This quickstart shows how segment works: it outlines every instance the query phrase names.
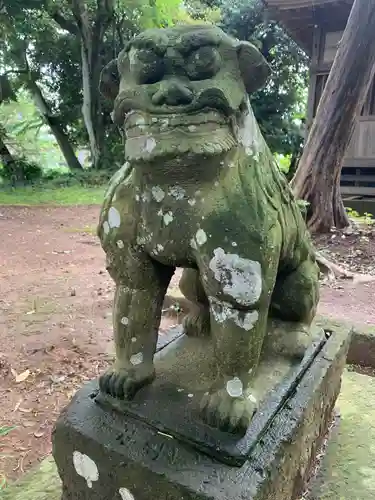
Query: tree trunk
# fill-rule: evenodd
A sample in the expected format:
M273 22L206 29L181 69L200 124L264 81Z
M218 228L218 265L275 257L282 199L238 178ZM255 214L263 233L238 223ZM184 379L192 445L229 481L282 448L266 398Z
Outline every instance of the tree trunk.
M12 184L14 186L19 182L23 182L24 180L22 169L18 168L16 159L15 159L5 143L1 130L0 131L0 159L3 164L6 168Z
M90 148L93 166L95 168L99 168L101 163L101 158L103 150L103 135L102 127L100 98L99 89L99 78L95 77L96 69L89 62L93 57L90 53L93 48L88 52L82 40L81 44L82 62L82 78L83 96L82 113L86 129L89 139ZM96 60L99 61L100 59L98 54L96 54ZM98 62L94 63L98 66Z
M100 54L105 33L113 18L114 14L114 0L97 0L97 9L94 16L90 15L84 0L72 0L71 7L75 23L75 27L70 29L71 32L80 36L81 46L83 100L82 109L82 113L89 140L91 154L93 166L98 169L101 166L104 146L104 139L103 120L99 88L100 76L102 64ZM57 22L61 22L55 16L54 18Z
M15 161L12 155L4 141L0 130L0 158L2 163L6 166L7 166L11 165L15 163Z
M50 108L37 84L30 75L28 75L27 86L33 98L35 104L42 116L45 122L50 128L58 144L68 166L72 170L82 170L82 166L78 159L67 135L63 129L57 118L52 115Z
M337 52L310 131L296 174L292 180L291 184L297 198L309 202L307 218L308 226L312 232L327 232L334 226L341 228L348 226L349 222L342 200L340 190L341 170L345 154L354 130L357 118L362 108L375 70L375 0L355 0L349 19Z

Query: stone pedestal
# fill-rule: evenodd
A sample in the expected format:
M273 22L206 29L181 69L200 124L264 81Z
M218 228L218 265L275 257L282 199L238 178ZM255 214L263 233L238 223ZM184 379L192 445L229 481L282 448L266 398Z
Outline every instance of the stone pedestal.
M117 410L106 406L106 402L98 396L97 382L93 381L82 388L61 415L53 432L53 453L63 484L63 500L274 500L294 500L300 494L320 443L326 432L339 391L351 333L332 332L330 337L316 348L305 365L289 366L293 377L283 374L283 379L263 402L251 428L243 438L219 435L206 429L206 435L198 424L194 429L194 402L191 411L185 401L196 398L194 393L186 394L184 386L174 391L174 397L167 393L173 385L157 383L141 392L133 403ZM172 366L177 358L183 360L184 344L192 341L183 337L173 340L178 334L162 338L158 359L159 365ZM181 360L180 371L184 364Z

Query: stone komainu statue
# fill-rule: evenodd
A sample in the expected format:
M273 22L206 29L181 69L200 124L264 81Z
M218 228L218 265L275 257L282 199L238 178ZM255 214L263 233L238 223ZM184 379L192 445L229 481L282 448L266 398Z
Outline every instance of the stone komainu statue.
M102 71L101 92L114 102L113 119L124 132L126 162L112 179L101 212L98 234L107 258L107 268L116 285L113 320L116 354L116 362L100 379L101 390L118 399L130 399L140 387L151 382L155 375L153 360L156 346L162 306L168 285L176 267L185 267L180 285L182 292L194 305L184 324L186 335L210 335L214 344L218 375L216 384L201 402L202 417L211 425L231 431L247 426L256 410L256 400L252 393L252 377L259 361L269 316L294 323L303 340L289 343L290 356L301 356L307 346L306 330L315 314L318 298L318 270L312 246L298 205L287 183L279 172L258 127L247 96L264 85L271 71L260 52L251 44L235 40L214 26L192 25L145 31L130 41L116 59Z

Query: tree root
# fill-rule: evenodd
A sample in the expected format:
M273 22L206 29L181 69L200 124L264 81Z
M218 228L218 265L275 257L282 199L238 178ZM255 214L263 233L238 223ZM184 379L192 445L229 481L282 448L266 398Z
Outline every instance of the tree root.
M352 280L354 284L370 282L375 281L375 276L359 274L360 273L353 273L334 263L325 257L319 252L316 252L316 259L322 274L326 275L329 281L333 281L336 279L343 279Z

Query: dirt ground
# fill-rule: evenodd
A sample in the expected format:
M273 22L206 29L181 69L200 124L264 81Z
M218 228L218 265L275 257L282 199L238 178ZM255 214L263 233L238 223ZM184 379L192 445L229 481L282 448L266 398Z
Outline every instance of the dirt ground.
M98 207L0 207L0 397L1 411L0 426L16 426L9 434L0 438L0 485L3 475L9 480L19 476L51 451L50 434L53 424L62 408L73 394L85 381L98 376L110 361L112 352L111 309L113 285L104 268L104 255L93 232L98 216ZM347 280L339 280L334 283L322 285L320 313L358 323L375 323L375 283L354 284ZM375 235L367 231L360 231L353 234L334 233L319 240L319 247L334 255L335 261L356 266L357 271L374 273ZM180 320L174 317L164 317L161 329L166 329ZM172 285L179 283L177 272Z

